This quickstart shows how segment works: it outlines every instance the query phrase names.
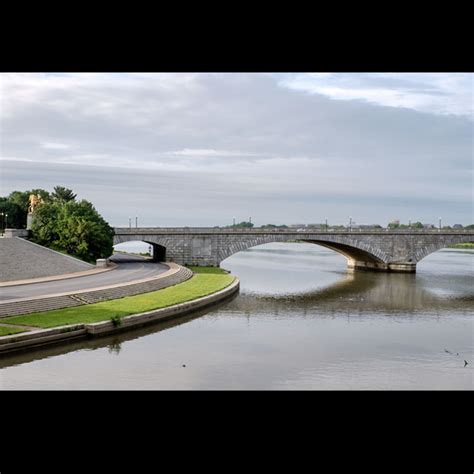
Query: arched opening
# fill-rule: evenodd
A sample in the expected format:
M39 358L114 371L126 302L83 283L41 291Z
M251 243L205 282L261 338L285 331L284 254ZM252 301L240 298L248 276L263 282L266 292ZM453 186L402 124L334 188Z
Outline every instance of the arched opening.
M340 253L326 247L309 242L291 240L258 244L234 253L220 263L221 267L238 276L241 280L241 291L245 292L251 288L252 293L256 293L261 296L270 295L297 295L313 293L347 281L353 278L353 274L347 271L347 259Z
M122 263L128 260L133 261L141 260L157 262L164 262L166 259L166 248L154 242L138 240L131 240L114 244L114 253L110 260L120 260Z
M304 240L305 242L309 242L315 244L328 248L343 255L347 258L349 264L360 261L365 262L371 263L375 265L379 265L384 264L383 260L373 254L359 248L340 243L315 240Z
M417 264L422 271L430 268L434 264L440 264L442 261L444 265L448 270L452 263L451 258L454 255L463 255L466 260L470 262L471 269L472 271L472 258L474 258L474 239L462 239L465 241L455 244L440 246L433 245L425 247L419 254Z
M449 242L444 242L440 244L434 243L425 246L419 251L417 256L419 261L420 261L434 252L443 251L447 249L453 249L470 250L474 249L474 236L467 236L467 237Z
M363 248L364 244L357 241L358 247L335 241L327 240L311 240L302 238L289 240L277 237L270 240L270 242L266 239L253 239L250 241L239 241L228 246L224 249L220 256L221 262L239 252L257 248L258 246L270 243L276 243L283 244L287 243L306 244L314 244L313 247L319 248L323 247L329 249L335 253L345 257L348 269L366 269L387 270L387 265L385 256L381 250L367 246L367 250Z

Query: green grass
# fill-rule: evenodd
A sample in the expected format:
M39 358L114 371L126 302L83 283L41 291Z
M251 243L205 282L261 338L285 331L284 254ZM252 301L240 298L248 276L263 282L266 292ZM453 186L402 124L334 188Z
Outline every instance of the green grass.
M119 318L129 315L166 307L195 299L219 291L232 283L235 277L225 274L196 274L190 280L174 286L152 292L94 304L45 312L2 318L2 322L16 324L22 324L44 328L81 323L91 323Z
M228 272L223 269L218 267L214 267L188 266L188 268L192 270L194 273L199 274L228 274Z
M11 328L0 326L0 336L3 336L19 333L27 331L22 329L16 328Z
M474 248L474 243L473 243L467 242L469 243L463 243L455 244L448 246L451 248Z

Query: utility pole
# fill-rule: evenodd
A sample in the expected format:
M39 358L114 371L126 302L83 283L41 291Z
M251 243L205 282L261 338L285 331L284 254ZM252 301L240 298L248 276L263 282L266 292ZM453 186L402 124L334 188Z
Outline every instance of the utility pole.
M135 218L136 228L139 227L137 225L138 219L137 215Z

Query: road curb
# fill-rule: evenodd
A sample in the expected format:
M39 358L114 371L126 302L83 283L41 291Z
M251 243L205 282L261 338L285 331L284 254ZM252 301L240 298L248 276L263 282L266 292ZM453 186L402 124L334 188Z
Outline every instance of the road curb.
M79 278L85 276L93 275L106 272L116 269L118 265L110 261L107 268L100 268L82 271L60 275L30 279L20 280L13 280L5 282L0 283L0 288L2 287L17 286L29 284L42 283L52 281L56 281L75 278Z

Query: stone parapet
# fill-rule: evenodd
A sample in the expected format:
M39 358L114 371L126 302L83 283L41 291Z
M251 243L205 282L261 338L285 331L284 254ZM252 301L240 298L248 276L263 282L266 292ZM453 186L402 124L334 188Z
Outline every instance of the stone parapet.
M25 229L21 229L5 228L3 237L6 238L13 238L17 237L22 238L27 238L29 234L29 231Z

